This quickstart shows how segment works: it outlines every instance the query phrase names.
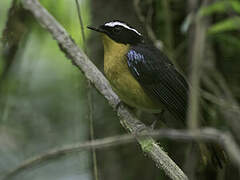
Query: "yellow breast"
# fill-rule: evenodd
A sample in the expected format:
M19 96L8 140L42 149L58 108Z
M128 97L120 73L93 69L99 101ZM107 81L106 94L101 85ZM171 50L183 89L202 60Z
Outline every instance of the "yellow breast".
M129 45L120 44L112 40L107 36L103 34L104 54L104 70L105 74L111 85L113 89L123 102L133 107L136 107L145 110L155 112L160 112L160 104L154 101L146 94L141 86L132 75L130 71L127 64L126 54L129 49Z

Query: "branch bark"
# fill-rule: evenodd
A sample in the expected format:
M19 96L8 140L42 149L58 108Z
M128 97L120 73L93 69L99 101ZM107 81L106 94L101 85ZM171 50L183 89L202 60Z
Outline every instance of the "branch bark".
M72 62L76 66L81 70L88 80L90 80L96 88L108 101L111 106L116 110L119 117L120 117L121 123L125 128L128 131L133 134L134 134L142 149L156 164L158 168L159 166L171 179L178 180L184 180L188 179L184 173L158 145L150 136L142 137L138 136L140 132L144 132L148 131L148 128L131 114L123 105L118 106L120 101L116 94L112 90L107 80L102 74L94 65L83 52L74 42L63 27L59 24L37 0L21 0L23 7L31 12L39 23L48 31L49 31L58 44L61 49L65 54Z

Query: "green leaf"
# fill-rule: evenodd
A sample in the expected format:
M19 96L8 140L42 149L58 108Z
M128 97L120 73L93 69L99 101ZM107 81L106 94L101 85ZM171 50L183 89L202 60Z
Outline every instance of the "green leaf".
M223 1L218 1L206 7L201 8L199 11L199 15L201 16L205 16L210 15L216 13L222 13L226 12L230 10L232 10L240 14L240 4L239 0L221 0Z
M229 6L229 2L224 0L225 1L218 1L214 3L213 4L206 7L201 8L199 11L199 15L201 16L205 16L210 15L214 13L222 13L227 11L228 9L227 7Z
M208 32L212 34L214 33L218 33L226 31L235 30L240 30L240 17L232 17L217 23L213 25L209 28Z
M231 5L234 11L240 14L240 2L235 0L233 1L231 1Z

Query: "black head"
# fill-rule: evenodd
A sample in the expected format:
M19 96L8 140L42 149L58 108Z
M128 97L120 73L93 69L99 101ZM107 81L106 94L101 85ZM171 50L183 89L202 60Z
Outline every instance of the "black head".
M137 30L130 26L128 24L121 21L111 21L109 22L104 23L106 24L101 25L97 28L91 27L88 26L89 29L106 34L107 35L113 40L119 43L127 44L131 44L133 45L144 42L143 37Z

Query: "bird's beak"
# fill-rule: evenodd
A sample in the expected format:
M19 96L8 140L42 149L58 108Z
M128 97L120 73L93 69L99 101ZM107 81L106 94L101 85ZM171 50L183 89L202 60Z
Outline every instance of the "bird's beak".
M97 32L104 33L105 33L105 30L101 28L101 26L98 28L93 27L89 26L86 27L89 29Z

